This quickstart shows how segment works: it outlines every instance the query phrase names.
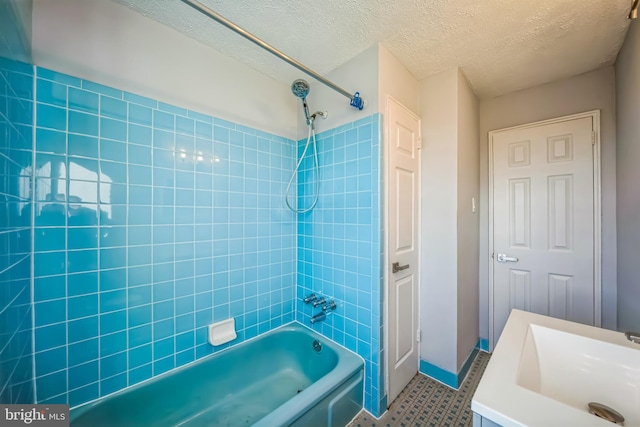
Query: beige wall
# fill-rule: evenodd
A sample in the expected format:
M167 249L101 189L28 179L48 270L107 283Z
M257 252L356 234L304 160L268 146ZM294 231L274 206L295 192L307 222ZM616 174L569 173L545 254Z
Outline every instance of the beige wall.
M422 115L422 136L423 140L421 181L422 191L421 267L420 304L422 338L420 355L422 359L449 372L457 372L457 211L457 173L458 103L457 99L458 69L452 69L420 81L420 99Z
M363 111L350 106L349 98L310 78L302 77L310 83L310 93L307 100L311 114L316 110L328 111L328 119L320 119L316 121L316 132L320 132L334 128L374 114L379 111L378 99L379 93L378 46L373 46L327 74L326 78L349 92L359 91L366 103ZM298 119L298 139L307 138L308 132L299 100L296 100Z
M124 6L111 1L60 0L33 0L33 64L107 85L290 138L295 138L297 133L296 113L298 105L288 86L272 79L239 62L187 37Z
M478 215L471 210L471 198L479 198L478 137L478 101L466 79L459 69L455 68L420 81L420 98L422 114L422 241L420 298L422 339L420 358L451 373L457 373L477 343L478 337L478 242L479 228Z
M631 24L623 47L619 54L615 67L616 75L617 139L617 237L618 325L619 330L640 330L640 170L639 166L640 162L640 22L634 20Z
M384 114L386 111L386 102L387 96L391 96L415 114L420 116L419 97L419 85L417 80L383 45L378 45L379 92L378 107L379 111Z
M462 72L458 71L458 185L457 218L458 261L457 320L457 369L459 370L477 343L479 330L478 323L478 278L479 256L478 252L479 226L479 212L472 212L472 197L477 205L479 198L479 103L475 95Z
M602 194L602 324L605 328L616 329L616 149L614 71L612 66L595 71L480 102L480 263L480 336L485 338L489 337L488 264L489 260L488 245L488 162L487 141L488 131L593 110L601 110L601 172Z

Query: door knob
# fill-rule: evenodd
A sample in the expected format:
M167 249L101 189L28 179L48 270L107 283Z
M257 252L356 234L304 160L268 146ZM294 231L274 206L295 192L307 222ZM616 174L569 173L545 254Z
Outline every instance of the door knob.
M395 273L409 268L410 266L409 264L401 266L400 267L399 262L396 262L392 263L392 272Z
M510 257L506 255L508 254L499 254L501 253L497 254L497 261L506 263L507 262L518 262L518 258L514 257Z

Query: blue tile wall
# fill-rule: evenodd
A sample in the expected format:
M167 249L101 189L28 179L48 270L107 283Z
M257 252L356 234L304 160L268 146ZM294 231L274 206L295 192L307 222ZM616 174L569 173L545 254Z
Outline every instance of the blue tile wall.
M380 146L380 114L371 116L317 135L319 162L320 194L316 207L310 212L298 215L298 238L297 297L301 299L312 292L336 300L338 307L325 321L312 325L314 329L362 356L366 363L365 394L365 408L374 415L380 415L387 407L381 408L384 392L382 354L382 273L381 266L382 242L380 189L382 180ZM298 207L302 208L312 203L315 193L315 172L313 158L309 151L302 162L298 188ZM322 311L309 305L298 304L297 320L309 326L310 316ZM305 140L299 141L299 156L304 152Z
M295 319L296 217L284 207L283 195L294 164L296 147L294 141L46 69L35 68L35 204L34 243L35 379L38 402L81 404L152 377L212 353L213 349L207 342L206 324L234 316L239 337L233 345Z
M32 354L32 316L30 279L31 273L31 205L32 133L33 66L0 57L0 403L30 403L34 401Z

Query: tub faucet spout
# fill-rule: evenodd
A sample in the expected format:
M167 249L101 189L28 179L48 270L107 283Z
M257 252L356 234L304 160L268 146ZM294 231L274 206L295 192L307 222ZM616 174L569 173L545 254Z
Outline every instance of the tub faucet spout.
M323 321L326 319L326 315L325 312L321 312L311 317L310 322L313 324L317 322Z

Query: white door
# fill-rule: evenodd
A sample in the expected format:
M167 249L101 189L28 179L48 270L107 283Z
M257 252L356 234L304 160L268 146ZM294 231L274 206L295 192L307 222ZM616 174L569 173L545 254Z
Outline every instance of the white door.
M594 179L594 156L596 152L595 123L598 115L594 113L489 133L492 153L493 227L493 302L491 348L495 345L513 308L592 325L596 322L595 272L596 268L596 227Z
M420 123L418 118L395 100L389 97L387 106L388 110L388 210L387 279L388 341L387 349L388 377L388 403L392 402L418 371L419 359L417 340L418 318L419 248L418 240L419 232L419 187L420 183L419 168Z

